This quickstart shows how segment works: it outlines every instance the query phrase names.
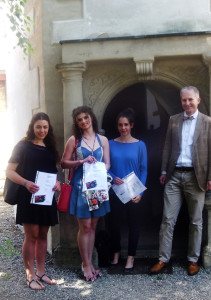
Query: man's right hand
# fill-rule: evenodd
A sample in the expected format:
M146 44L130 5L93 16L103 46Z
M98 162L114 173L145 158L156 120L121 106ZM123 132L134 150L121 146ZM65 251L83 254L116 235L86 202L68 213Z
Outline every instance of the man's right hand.
M161 185L164 185L165 183L166 178L166 174L162 174L160 177L160 181Z

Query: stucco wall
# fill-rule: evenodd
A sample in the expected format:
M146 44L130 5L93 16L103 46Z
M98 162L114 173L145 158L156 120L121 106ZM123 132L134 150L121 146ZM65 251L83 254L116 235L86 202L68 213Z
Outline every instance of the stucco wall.
M26 7L26 14L30 16L34 23L31 29L30 36L30 40L35 52L34 54L24 58L21 48L11 49L6 70L7 74L7 85L8 107L11 117L14 134L13 143L15 144L18 140L24 136L30 120L33 113L39 111L44 111L49 114L58 140L58 147L61 154L63 150L63 121L62 84L60 75L57 71L55 66L61 62L61 45L52 45L52 21L59 19L74 19L82 17L82 0L63 1L57 0L47 0L43 1L37 0L28 0ZM13 45L16 43L14 36L11 34L12 39L14 40Z
M110 37L125 36L159 34L184 32L205 31L210 30L211 26L211 22L210 1L206 0L189 0L185 1L181 0L176 1L162 0L121 0L117 1L105 0L98 1L94 0L83 0L83 16L75 20L64 20L57 18L53 23L53 31L52 42L57 43L61 40L68 40L104 37Z
M62 154L64 144L63 135L63 110L62 87L62 83L60 74L57 71L55 67L58 64L62 62L62 58L61 45L57 44L52 44L52 24L54 20L60 20L81 18L82 14L82 1L80 0L63 1L55 0L46 0L42 1L43 19L43 58L45 74L45 100L46 110L51 117L55 132L57 136L59 150Z
M35 54L24 57L22 49L18 47L14 49L10 48L8 63L6 67L7 83L7 96L8 110L11 117L11 123L13 131L13 145L24 136L28 127L29 122L33 113L37 111L45 111L44 82L44 75L42 57L42 30L41 26L42 22L40 0L34 0L28 2L26 13L33 19L34 23L32 27L30 35L31 41L35 51ZM14 37L11 33L11 38L13 38L13 46L16 42Z

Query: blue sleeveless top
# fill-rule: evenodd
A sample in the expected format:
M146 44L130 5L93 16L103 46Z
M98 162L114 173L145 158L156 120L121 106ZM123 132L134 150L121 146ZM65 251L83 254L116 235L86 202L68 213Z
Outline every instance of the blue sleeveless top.
M80 165L76 170L74 174L71 182L73 187L72 188L71 196L70 201L70 211L69 211L71 215L75 215L78 218L87 218L104 216L106 213L110 212L110 208L109 201L106 201L102 203L98 209L90 212L85 194L82 190L83 169L83 165ZM91 151L86 148L81 146L81 140L78 141L77 150L77 160L81 160L87 157L92 154ZM93 155L96 159L98 161L103 161L103 150L101 141L97 133L96 136L100 146L94 152L93 150Z

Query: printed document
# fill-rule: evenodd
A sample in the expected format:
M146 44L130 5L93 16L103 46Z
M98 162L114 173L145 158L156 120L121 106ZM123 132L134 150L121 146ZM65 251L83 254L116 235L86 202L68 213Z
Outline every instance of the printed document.
M105 165L103 162L95 162L95 163L88 164L90 163L84 163L83 166L83 191L94 190L108 190L107 177L107 173Z
M44 205L46 205L51 206L52 204L53 197L55 192L53 190L54 185L55 187L56 182L57 174L37 171L35 182L39 187L39 189L36 193L32 194L31 200L31 204Z
M125 182L123 184L117 185L112 185L112 187L118 198L125 204L138 195L147 189L142 183L139 179L135 174L136 173L132 172L131 173L127 175L123 178L121 179Z

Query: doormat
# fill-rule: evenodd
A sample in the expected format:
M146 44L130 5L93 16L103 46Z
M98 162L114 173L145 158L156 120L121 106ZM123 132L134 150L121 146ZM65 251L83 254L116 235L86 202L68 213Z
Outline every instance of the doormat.
M107 273L110 275L115 275L119 274L130 275L145 274L149 274L150 276L150 268L159 260L152 258L136 258L134 264L134 268L132 271L128 272L124 272L124 268L126 263L126 260L125 259L121 259L118 264L114 266L110 266L107 270ZM172 264L170 261L169 263L167 266L166 265L162 271L162 274L173 274Z

